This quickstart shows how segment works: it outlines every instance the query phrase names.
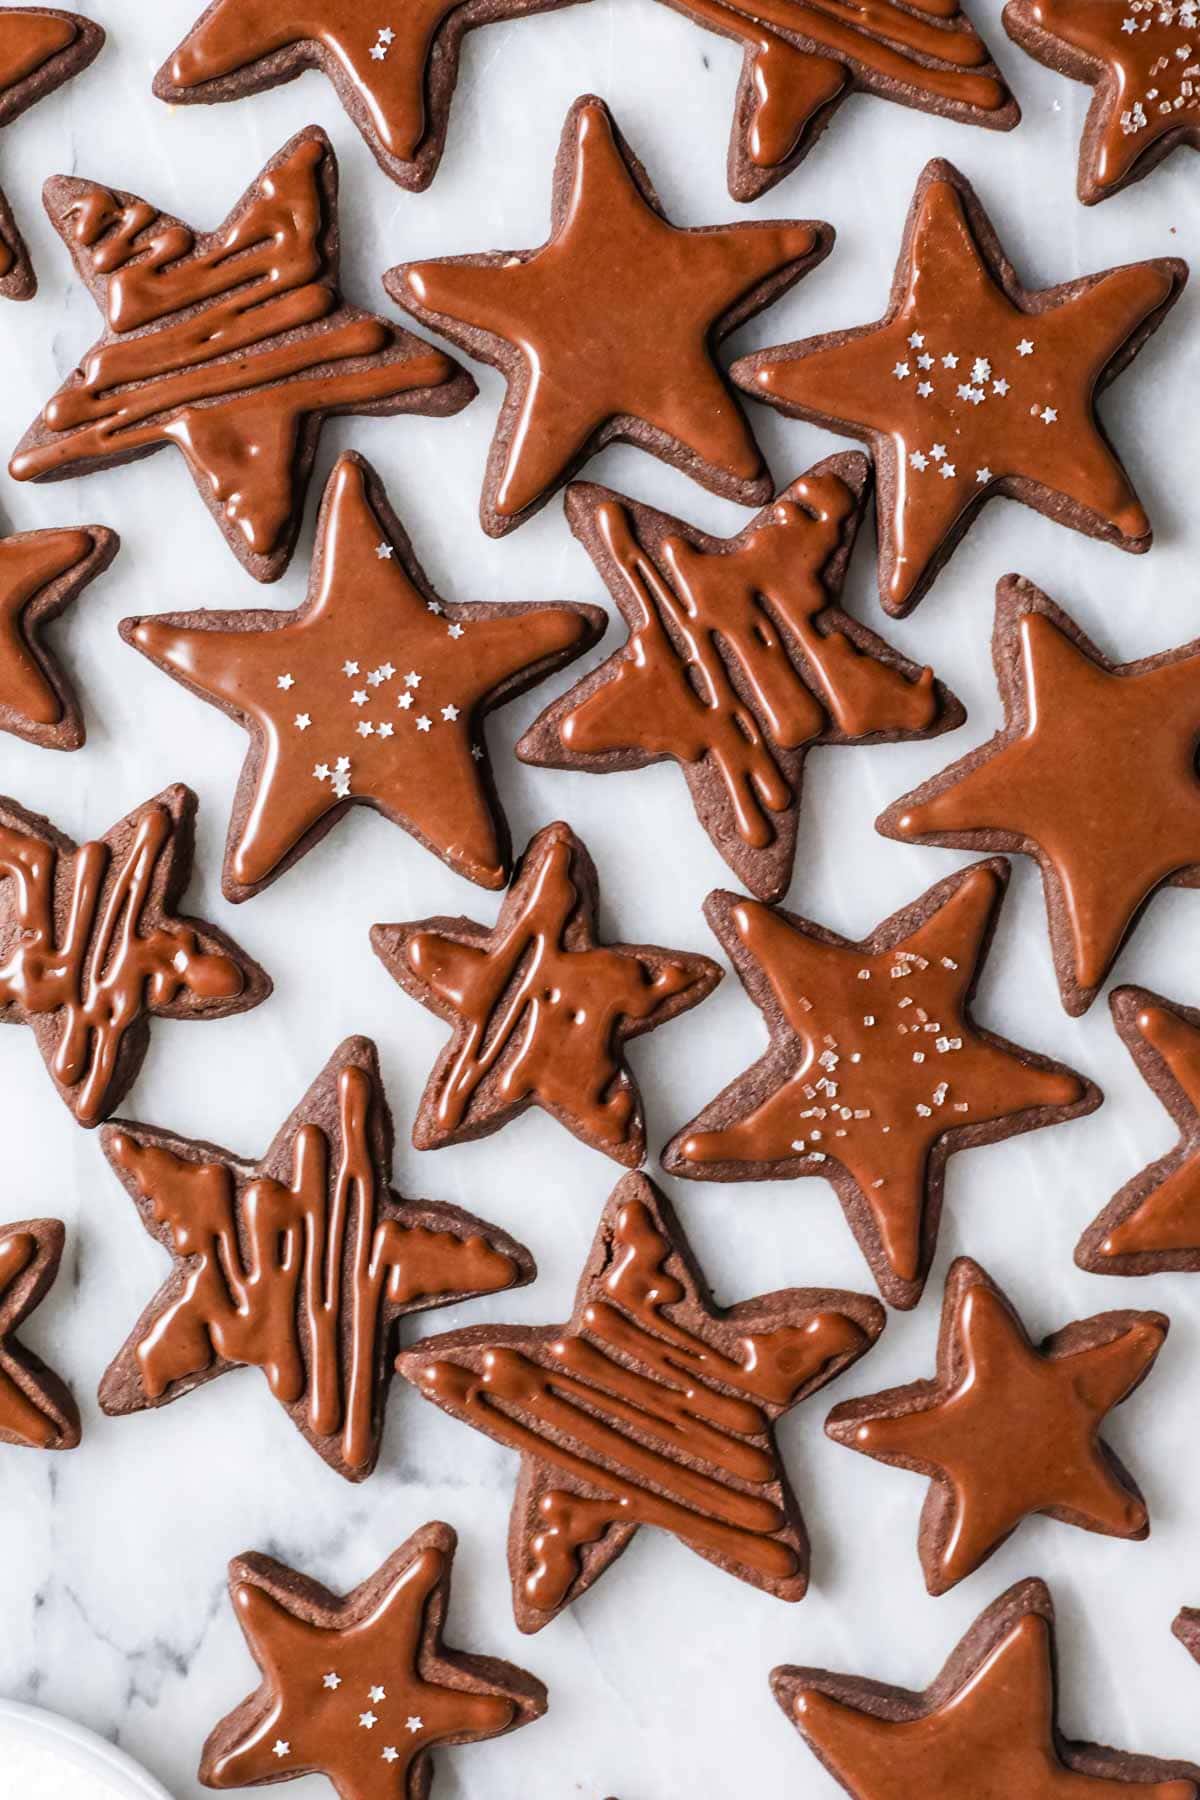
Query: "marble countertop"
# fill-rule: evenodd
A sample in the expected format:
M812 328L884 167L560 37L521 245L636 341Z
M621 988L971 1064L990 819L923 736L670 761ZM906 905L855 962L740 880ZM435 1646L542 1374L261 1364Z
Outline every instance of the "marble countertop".
M1018 1576L1048 1577L1060 1609L1064 1731L1163 1755L1200 1757L1200 1674L1168 1632L1180 1604L1200 1604L1196 1398L1200 1376L1200 1283L1181 1276L1123 1285L1078 1271L1074 1240L1119 1183L1173 1141L1173 1131L1116 1039L1103 1003L1075 1022L1057 1004L1036 869L1020 860L977 1008L990 1026L1090 1073L1109 1095L1093 1117L954 1160L937 1260L922 1308L893 1316L869 1362L786 1420L779 1435L813 1535L813 1589L798 1608L754 1592L650 1530L601 1584L542 1634L523 1640L511 1621L504 1544L516 1460L395 1384L379 1472L357 1489L321 1465L251 1371L231 1375L163 1411L106 1420L94 1402L97 1381L166 1267L99 1153L53 1093L28 1032L0 1032L4 1219L58 1214L70 1232L63 1277L24 1335L71 1380L85 1414L83 1447L62 1457L0 1450L0 1696L51 1706L114 1739L183 1800L197 1800L197 1754L208 1729L255 1684L224 1590L228 1558L258 1548L346 1590L426 1519L445 1518L461 1533L449 1641L523 1663L551 1688L547 1719L506 1740L438 1755L437 1800L701 1800L838 1793L771 1702L765 1677L777 1661L815 1663L921 1687L977 1612ZM0 436L9 447L96 334L94 310L37 203L43 177L69 171L134 190L207 229L292 132L314 120L328 129L341 158L346 286L350 297L388 311L378 276L404 257L541 242L560 123L579 92L604 94L680 224L787 215L831 219L840 236L830 261L732 344L736 350L874 318L882 309L914 180L929 155L949 155L971 176L1030 286L1164 252L1200 258L1196 163L1182 152L1143 185L1088 213L1073 198L1076 149L1088 92L1034 65L1004 38L997 0L973 8L1026 111L1013 136L971 130L864 98L851 100L804 166L765 200L738 210L724 190L726 141L740 52L651 0L604 0L476 33L467 43L444 166L429 192L410 196L386 181L319 75L233 107L172 110L152 97L150 79L201 0L93 0L111 39L96 65L0 137L0 177L26 230L42 286L33 304L0 306ZM398 1123L397 1186L475 1210L531 1245L541 1276L523 1292L433 1314L427 1325L563 1319L601 1206L620 1171L537 1113L478 1145L419 1155L407 1131L443 1028L389 982L367 944L371 922L463 910L490 921L495 906L374 814L358 810L270 892L235 910L219 896L219 859L245 736L120 644L120 617L169 609L295 604L304 592L318 484L343 446L373 458L435 584L451 598L609 600L555 505L500 543L478 529L477 492L502 383L480 370L481 398L454 420L339 420L325 429L300 552L278 588L260 591L232 559L173 453L109 474L37 489L1 479L3 529L102 521L124 540L115 568L66 616L56 636L88 709L88 747L71 757L0 741L0 788L77 837L98 832L173 779L201 795L198 864L188 909L224 924L275 976L275 997L250 1016L191 1030L162 1022L125 1113L256 1156L343 1035L376 1038ZM1004 502L990 507L916 615L885 634L951 683L971 715L955 741L814 754L790 905L856 937L965 858L884 841L871 828L879 809L998 722L988 649L995 579L1017 569L1064 602L1106 652L1128 660L1195 636L1200 615L1200 526L1191 514L1200 444L1196 286L1102 408L1157 525L1153 554L1127 558ZM1105 1307L1158 1305L1174 1327L1154 1378L1107 1434L1148 1496L1154 1535L1139 1546L1035 1521L944 1599L926 1597L914 1548L924 1483L846 1453L822 1434L827 1406L931 1369L942 1276L965 1249L1006 1286L1035 1336ZM669 766L603 780L518 767L509 747L566 676L502 712L488 730L516 844L558 816L581 832L602 871L605 923L617 936L714 952L699 903L729 876L695 822L680 774ZM830 1188L815 1181L721 1189L667 1182L723 1302L786 1284L872 1287ZM702 1008L633 1050L655 1148L762 1049L760 1021L732 978ZM1117 974L1200 1003L1200 897L1173 890L1156 898ZM723 534L746 517L643 454L610 449L587 472ZM780 486L839 444L761 410L754 421ZM881 628L868 541L852 565L850 610ZM294 1784L295 1800L329 1793L312 1779Z

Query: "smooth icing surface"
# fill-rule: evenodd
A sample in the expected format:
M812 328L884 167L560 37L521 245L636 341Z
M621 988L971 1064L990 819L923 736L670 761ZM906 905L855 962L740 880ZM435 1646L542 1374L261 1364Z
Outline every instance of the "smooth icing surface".
M496 513L513 520L554 488L600 428L616 417L642 420L680 444L707 469L744 484L761 480L766 467L749 428L713 357L709 340L720 321L762 283L813 252L819 239L811 226L789 223L689 230L674 227L647 203L617 143L608 111L593 101L577 108L559 168L567 178L565 206L549 241L539 249L487 265L472 258L414 263L404 272L404 287L421 306L466 328L482 330L510 344L520 357L523 389L493 496Z
M367 799L469 878L495 888L506 878L491 799L481 773L480 710L490 694L522 671L584 645L590 628L584 615L566 606L529 611L497 606L476 617L428 598L414 586L371 502L362 465L344 458L331 476L326 520L308 600L299 612L270 625L226 615L212 628L153 618L137 622L130 640L146 655L208 699L234 708L254 734L256 746L250 801L232 846L231 872L237 883L252 886L268 881L321 820L350 800Z
M1038 1069L977 1031L965 1009L1000 888L994 870L978 865L927 921L886 952L822 942L755 901L736 902L730 928L765 980L797 1050L764 1097L732 1123L711 1130L692 1128L677 1141L684 1174L687 1164L835 1162L850 1174L866 1201L887 1262L898 1277L911 1282L919 1273L929 1164L935 1146L952 1129L994 1122L1036 1107L1070 1106L1083 1096L1082 1083L1070 1072Z
M1141 908L1158 886L1200 859L1200 786L1195 754L1200 740L1199 654L1184 655L1145 671L1103 668L1041 611L1028 611L1017 621L1021 683L1028 711L1026 728L940 792L918 801L897 816L896 831L903 837L966 830L1004 830L1032 839L1049 863L1064 901L1076 982L1085 989L1102 983Z
M87 532L69 529L28 534L23 540L0 539L0 706L8 707L34 725L55 726L63 717L62 703L30 648L24 624L25 609L44 588L86 559L92 550L92 539Z
M886 605L904 606L964 514L1005 477L1027 480L1070 500L1126 539L1143 540L1150 529L1146 514L1094 418L1093 403L1098 381L1126 341L1172 293L1172 276L1160 263L1144 262L1111 271L1072 296L1036 312L1016 306L997 283L973 236L958 189L948 179L935 179L926 186L903 267L904 289L894 317L826 347L795 346L795 353L757 366L752 384L761 396L813 410L854 435L885 437L889 446L890 482L881 489L882 548L895 559L882 592Z
M1123 1220L1111 1227L1098 1249L1101 1256L1117 1256L1147 1252L1200 1250L1200 1166L1193 1151L1187 1152L1177 1167L1161 1179ZM1191 1105L1200 1107L1200 1032L1167 1007L1148 1004L1137 1013L1136 1031L1161 1059Z

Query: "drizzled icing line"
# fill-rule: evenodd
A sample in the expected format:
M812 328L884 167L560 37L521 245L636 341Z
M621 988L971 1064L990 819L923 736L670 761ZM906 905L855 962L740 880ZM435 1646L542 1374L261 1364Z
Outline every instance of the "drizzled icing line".
M24 1350L14 1335L21 1323L37 1308L57 1277L66 1235L60 1220L42 1219L0 1226L0 1443L37 1449L64 1450L80 1443L79 1410L64 1383L37 1358Z

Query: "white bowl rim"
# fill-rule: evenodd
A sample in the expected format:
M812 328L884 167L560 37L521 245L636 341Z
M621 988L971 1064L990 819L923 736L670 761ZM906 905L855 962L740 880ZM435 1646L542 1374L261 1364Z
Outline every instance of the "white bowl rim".
M120 1796L129 1800L173 1800L167 1790L126 1754L91 1730L47 1709L0 1699L0 1735L10 1726L25 1742L62 1750L68 1764L103 1775Z

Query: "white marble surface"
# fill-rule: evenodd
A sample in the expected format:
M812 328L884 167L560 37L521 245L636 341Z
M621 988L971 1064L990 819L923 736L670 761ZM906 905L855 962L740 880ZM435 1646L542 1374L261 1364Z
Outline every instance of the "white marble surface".
M1014 1578L1037 1572L1052 1580L1062 1619L1064 1727L1149 1751L1200 1757L1200 1674L1167 1632L1178 1604L1200 1602L1196 1396L1200 1379L1200 1282L1173 1276L1135 1285L1082 1275L1070 1260L1074 1239L1119 1182L1171 1141L1172 1131L1114 1037L1103 1004L1075 1023L1057 1005L1036 871L1020 865L979 1001L986 1022L1090 1072L1109 1095L1092 1119L954 1159L937 1263L923 1307L895 1316L869 1362L785 1424L781 1438L814 1535L813 1591L798 1609L759 1595L649 1531L586 1599L540 1636L522 1641L510 1619L503 1543L515 1460L396 1387L380 1472L356 1490L322 1467L251 1372L232 1375L163 1412L106 1421L92 1399L100 1375L165 1266L100 1157L54 1095L28 1032L0 1036L3 1218L58 1213L70 1227L65 1277L27 1335L72 1380L84 1406L84 1446L66 1457L0 1451L0 1695L51 1705L113 1737L187 1800L205 1731L252 1686L253 1671L224 1598L226 1559L252 1546L275 1553L335 1585L358 1581L414 1526L440 1515L462 1533L451 1640L520 1659L551 1686L548 1719L506 1741L439 1756L439 1800L708 1800L784 1794L827 1800L836 1792L771 1702L764 1678L778 1660L821 1663L921 1686L977 1611ZM115 624L129 612L294 603L304 591L311 526L288 578L266 596L235 565L171 451L132 469L37 490L2 481L5 529L99 520L123 534L121 557L58 630L87 702L89 745L71 757L0 742L0 786L77 836L97 831L173 778L202 796L196 910L224 923L273 971L276 996L250 1017L192 1029L160 1024L128 1112L256 1154L343 1033L377 1037L402 1135L395 1174L401 1187L469 1205L527 1240L542 1267L534 1288L428 1321L561 1318L615 1167L536 1114L483 1145L419 1156L406 1131L442 1028L389 982L366 943L371 921L495 906L374 815L358 812L272 890L236 911L220 900L217 865L245 736L120 645ZM347 290L384 307L379 273L405 256L540 242L561 117L582 90L606 95L680 223L731 219L723 162L739 53L650 0L606 0L477 34L467 48L445 165L429 193L410 197L386 182L319 76L230 108L171 111L150 95L152 71L190 22L201 0L93 0L111 40L95 67L0 138L0 175L27 229L42 285L35 303L0 309L0 437L8 447L95 335L95 316L36 200L44 176L72 170L144 193L199 225L212 226L288 134L317 119L342 157ZM913 1547L923 1483L848 1454L822 1436L827 1404L929 1370L944 1268L966 1249L1007 1285L1036 1334L1103 1307L1152 1303L1170 1312L1174 1329L1154 1378L1110 1430L1150 1499L1153 1538L1133 1546L1037 1520L949 1597L926 1598ZM992 729L998 715L988 656L993 581L1017 568L1057 595L1110 652L1128 659L1197 632L1197 297L1193 291L1103 410L1154 515L1159 541L1148 559L1124 557L1003 502L990 507L914 619L887 632L951 683L971 710L957 741L813 756L792 905L856 935L963 859L877 839L871 821L885 802ZM1006 43L994 0L976 7L1026 110L1017 134L998 137L856 98L800 171L749 213L824 216L840 233L829 263L738 341L741 347L868 320L881 310L912 185L929 155L948 154L974 178L1025 278L1046 283L1144 254L1200 254L1200 164L1181 152L1148 183L1089 213L1074 202L1074 163L1086 91L1050 76ZM453 597L607 599L555 506L501 544L484 539L474 509L500 382L483 371L480 400L454 421L341 421L324 432L321 473L345 444L374 458L435 582ZM699 904L728 875L693 820L681 778L671 768L602 780L520 769L506 752L554 685L505 712L490 730L517 844L552 817L569 817L597 855L610 927L622 935L712 950ZM831 1190L815 1182L729 1189L673 1186L720 1296L730 1301L785 1282L870 1287ZM655 1146L761 1049L760 1021L731 978L705 1008L634 1049ZM1118 973L1200 1002L1200 895L1159 896ZM590 472L716 530L735 531L745 517L638 452L619 448ZM760 412L756 421L781 485L835 446L831 438ZM868 542L852 570L852 604L878 626Z

